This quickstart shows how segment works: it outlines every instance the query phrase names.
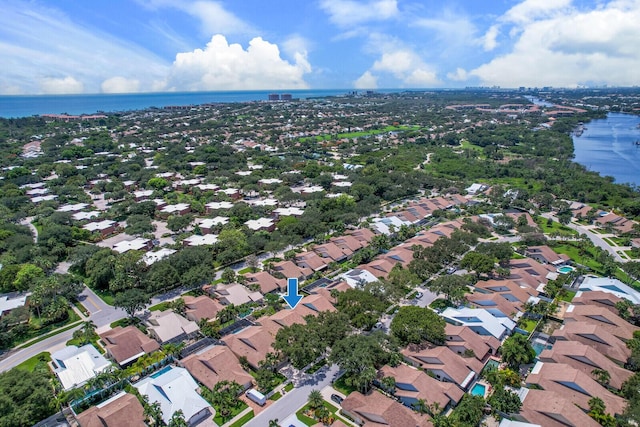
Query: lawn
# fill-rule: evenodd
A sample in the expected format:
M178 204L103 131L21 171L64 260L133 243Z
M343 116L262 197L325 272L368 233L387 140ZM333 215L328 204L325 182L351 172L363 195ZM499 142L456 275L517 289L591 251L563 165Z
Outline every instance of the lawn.
M558 298L562 301L568 302L570 303L575 296L577 292L575 291L565 291L559 293Z
M250 273L254 270L250 267L246 267L238 271L237 274L243 274Z
M275 401L279 400L282 396L283 395L279 392L275 392L270 398L270 400Z
M547 234L551 233L555 231L561 235L578 235L578 232L574 230L555 221L552 221L551 225L549 226L546 218L542 217L538 217L536 221L543 231L543 233Z
M90 314L86 308L78 301L74 301L73 303L76 308L86 317L89 317L90 315Z
M42 327L38 327L40 323L40 319L34 316L29 320L31 328L23 335L19 337L12 343L15 348L30 340L36 338L30 345L43 340L58 333L72 328L80 324L80 318L73 309L69 308L68 311L68 318L63 321L47 325ZM58 328L62 328L61 330L57 331Z
M326 365L326 360L322 360L317 363L311 366L307 371L308 374L312 374L316 372L324 366Z
M297 418L306 425L311 426L316 425L319 421L304 414L310 409L308 405L305 405L303 408L299 409L296 413ZM340 410L333 405L325 401L324 402L324 406L328 409L331 414L331 418L338 419L346 424L345 420L341 419L336 413Z
M287 384L284 388L284 390L288 392L291 391L294 387L293 383L291 383Z
M629 258L634 259L638 258L638 256L636 256L636 252L632 250L626 250L628 251L624 251L624 252Z
M47 363L51 360L49 352L42 352L24 361L15 367L18 369L24 370L32 372L38 367L42 367L48 369Z
M333 383L333 387L345 395L349 395L352 391L357 391L357 389L358 388L347 385L345 381L345 377L343 376L339 378Z
M537 321L532 319L524 319L519 322L519 327L524 330L530 333L533 332L534 329L537 323Z
M231 427L240 427L247 423L249 420L253 419L255 415L253 410L252 410L243 416L237 421L232 424Z
M219 408L213 407L216 411L216 415L214 418L214 422L218 425L220 426L232 419L246 408L248 407L248 405L242 401L239 401L240 405L236 408L233 409L231 413L227 419L223 419L219 414Z
M150 307L149 306L149 311L164 311L170 308L170 303L166 301L157 304Z

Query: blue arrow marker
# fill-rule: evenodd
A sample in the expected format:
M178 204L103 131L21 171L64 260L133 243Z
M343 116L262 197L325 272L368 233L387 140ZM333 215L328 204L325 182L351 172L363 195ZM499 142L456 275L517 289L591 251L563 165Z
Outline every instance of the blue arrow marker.
M302 298L302 296L298 294L298 278L288 278L287 285L287 293L283 297L292 310L298 305L298 304Z

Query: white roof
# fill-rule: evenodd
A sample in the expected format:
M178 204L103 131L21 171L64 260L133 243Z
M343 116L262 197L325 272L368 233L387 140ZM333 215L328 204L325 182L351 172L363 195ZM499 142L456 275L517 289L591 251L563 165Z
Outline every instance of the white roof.
M338 276L338 279L344 280L348 285L355 288L360 286L363 283L373 283L379 280L370 272L366 270L357 268L348 271Z
M301 190L302 193L312 193L324 191L324 188L320 186L306 186L308 187L303 187Z
M600 291L612 294L620 298L623 298L628 300L634 304L640 304L640 293L617 279L597 277L587 276L579 287L579 291Z
M82 228L89 231L93 232L94 231L98 231L106 229L114 225L116 221L108 220L104 220L102 221L96 222L92 222L84 225Z
M176 250L165 248L159 250L154 252L146 252L142 258L146 265L150 265L165 258L170 255L176 253Z
M331 184L337 187L351 187L352 185L352 183L347 181L336 181Z
M193 417L204 409L211 407L196 391L199 387L195 381L184 368L171 366L170 369L155 377L151 376L146 378L134 385L140 393L148 396L150 402L159 402L162 410L162 417L165 423L169 423L173 414L181 409L187 422Z
M211 202L206 204L205 206L210 209L214 210L221 209L229 209L233 207L233 203L225 201L221 201L223 202Z
M144 197L148 197L152 195L153 194L153 190L137 190L139 191L134 191L133 193L136 198Z
M18 296L18 297L10 299L8 295L2 295L0 298L0 314L14 309L25 305L26 301L27 295Z
M124 253L130 250L140 250L146 247L149 241L148 239L140 238L134 238L136 239L120 242L115 244L112 249L119 253Z
M161 212L166 213L170 213L179 212L183 210L187 209L191 206L187 203L179 203L177 204L164 206L161 210Z
M78 348L75 346L69 346L52 354L51 358L57 367L54 371L59 378L65 390L67 390L83 384L88 380L94 377L99 373L107 369L111 364L90 344Z
M214 190L214 191L219 189L219 186L214 184L200 184L196 185L196 187L204 191L210 190Z
M40 196L32 197L31 200L34 203L38 203L44 201L53 200L57 198L59 196L55 195L47 195L45 196Z
M190 246L215 245L218 241L218 235L214 234L209 234L205 235L194 235L187 237L182 241L185 242Z
M304 212L304 210L296 207L290 207L286 208L278 208L273 211L275 213L279 215L280 216L301 216Z
M231 188L227 188L229 189L219 190L221 191L228 195L234 195L238 193L239 193L239 189Z
M257 182L268 185L271 184L276 184L284 182L280 179L274 178L263 178L265 179L261 179Z
M491 335L500 340L505 336L506 331L512 331L515 326L515 322L507 317L498 317L493 313L486 309L473 309L465 307L455 308L450 307L440 314L445 320L452 324L468 326L473 330L478 327L481 327Z
M230 218L221 216L217 216L214 218L205 218L200 220L199 223L200 227L210 228L217 225L224 225L228 223Z
M57 209L57 211L64 212L76 212L81 210L89 206L88 204L84 203L79 203L77 204L69 204L61 206Z
M173 187L182 186L193 186L200 183L202 179L197 178L193 178L193 179L180 180L173 183Z
M261 218L257 220L250 220L245 222L244 224L250 229L255 231L259 230L263 228L268 228L274 225L274 220L270 218Z
M276 199L266 198L268 199L248 200L243 200L248 204L254 206L277 206L278 202Z
M541 425L537 424L533 424L525 422L515 421L510 420L505 418L500 422L499 427L541 427Z
M90 219L96 217L100 215L100 212L96 211L91 211L87 212L77 212L72 215L72 219L79 221Z

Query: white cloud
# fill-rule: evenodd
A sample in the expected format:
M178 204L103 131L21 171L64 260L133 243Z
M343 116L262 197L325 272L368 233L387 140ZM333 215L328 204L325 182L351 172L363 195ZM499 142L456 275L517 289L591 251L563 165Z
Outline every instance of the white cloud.
M494 50L497 46L497 37L499 34L499 25L492 25L482 38L482 44L485 51L490 51Z
M375 61L371 69L375 71L391 73L397 79L406 87L425 87L437 85L441 83L437 77L436 73L414 52L407 48L402 49L394 49L391 51L383 52L380 58Z
M413 25L435 32L436 39L441 46L446 46L447 51L452 49L457 50L467 47L475 42L477 31L476 27L470 19L461 12L450 9L445 9L440 16L433 18L421 18L416 20Z
M555 13L549 13L549 9L537 9L538 20L522 23L518 37L511 52L499 57L471 71L470 75L476 76L485 84L509 87L526 86L559 86L572 87L577 85L593 83L625 86L637 84L640 65L640 51L636 48L640 37L640 2L620 1L588 11L573 9L553 9ZM507 18L513 20L519 19L512 9L507 14Z
M295 61L291 63L281 58L278 46L258 37L251 40L246 50L239 44L229 44L223 35L214 35L205 48L177 54L168 79L167 88L171 90L244 90L273 89L300 89L309 87L303 78L305 74L311 72L311 67L304 52L294 52Z
M366 1L346 0L321 0L320 7L329 15L331 22L341 27L347 27L371 21L383 21L394 17L398 15L397 0L370 0Z
M140 84L139 80L135 79L128 79L124 77L119 76L115 76L106 80L102 82L101 87L102 92L107 93L128 93L139 92Z
M84 90L84 84L71 76L67 76L62 78L55 78L51 77L43 78L40 83L41 92L45 94L69 94L82 93Z
M377 77L373 75L370 71L367 71L361 75L354 83L354 88L359 89L378 89Z
M175 5L183 9L193 16L197 17L201 22L202 32L208 36L214 34L245 34L253 32L250 25L239 18L232 13L227 11L220 2L208 1L197 1L191 4L176 3Z
M525 0L507 11L501 19L503 21L517 23L526 23L541 18L548 17L561 10L566 8L571 4L572 0Z
M141 80L159 78L167 73L168 65L163 60L144 49L95 30L78 25L55 9L42 6L34 2L10 2L4 5L0 18L0 56L2 60L2 72L0 76L0 89L5 93L17 89L25 93L60 93L66 88L75 93L80 89L89 92L99 92L101 83L105 80L114 76L121 76L131 79L136 78Z
M455 72L456 73L451 73L451 72L447 74L447 78L454 81L465 81L469 78L467 71L462 68L458 67Z

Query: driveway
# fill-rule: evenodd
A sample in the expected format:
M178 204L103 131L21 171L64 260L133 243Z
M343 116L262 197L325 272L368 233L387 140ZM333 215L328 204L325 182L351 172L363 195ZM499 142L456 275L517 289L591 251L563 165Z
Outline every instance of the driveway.
M245 426L250 427L265 427L269 425L269 420L276 419L280 420L281 425L288 427L288 424L282 424L283 421L288 419L291 415L295 416L295 412L307 403L309 393L313 390L322 390L331 384L339 369L337 365L333 365L330 367L326 367L321 369L313 375L306 379L301 387L294 388L283 396L272 405L247 423Z

